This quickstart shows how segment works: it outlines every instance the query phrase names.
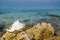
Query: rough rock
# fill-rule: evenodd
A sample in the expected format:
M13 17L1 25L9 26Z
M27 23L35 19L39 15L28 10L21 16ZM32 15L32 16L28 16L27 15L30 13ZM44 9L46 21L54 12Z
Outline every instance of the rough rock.
M41 38L42 39L46 39L53 36L51 35L54 35L54 29L50 23L41 23L43 24L38 23L37 25L33 26L33 28L26 30L26 33L31 37L29 38L33 38L37 40Z
M39 23L31 28L29 29L27 29L21 32L16 33L12 33L8 32L3 35L1 40L5 39L6 40L42 40L51 38L54 34L54 30L53 26L49 23L43 23L45 22L41 23L42 24Z
M0 40L1 40L1 38L3 34L4 33L0 32Z
M13 33L8 32L6 33L2 36L1 40L9 40L15 36L15 34Z
M60 40L60 36L54 36L48 39L43 39L46 40Z
M30 39L27 34L23 31L23 32L17 34L17 40L30 40Z

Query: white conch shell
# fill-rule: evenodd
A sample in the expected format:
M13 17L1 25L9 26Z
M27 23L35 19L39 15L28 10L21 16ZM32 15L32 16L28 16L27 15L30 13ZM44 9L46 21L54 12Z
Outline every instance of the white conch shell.
M25 24L19 22L19 19L16 20L18 21L16 21L12 24L12 28L8 30L7 28L7 31L12 32L16 30L18 30L22 29L25 25Z

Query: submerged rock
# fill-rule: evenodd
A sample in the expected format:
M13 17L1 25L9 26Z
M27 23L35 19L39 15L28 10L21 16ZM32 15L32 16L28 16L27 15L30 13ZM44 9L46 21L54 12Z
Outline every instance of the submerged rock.
M31 19L27 19L23 20L23 22L29 22L30 20Z
M56 36L60 36L60 31L56 31L55 34L56 32Z
M59 15L53 14L48 14L48 16L55 17L60 17Z
M2 32L5 27L5 25L4 24L0 24L0 32Z
M54 35L54 29L50 23L43 23L45 22L41 23L42 24L39 23L36 25L29 29L27 29L21 32L16 33L12 33L8 32L3 35L2 38L2 39L7 40L41 40L48 39Z
M0 24L0 33L4 33L2 34L6 33L6 25L4 24Z

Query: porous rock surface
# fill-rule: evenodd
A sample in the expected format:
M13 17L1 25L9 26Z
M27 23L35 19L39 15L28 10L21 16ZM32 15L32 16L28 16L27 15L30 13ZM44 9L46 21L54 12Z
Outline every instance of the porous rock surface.
M53 26L49 23L43 23L45 22L41 23L42 24L39 23L35 25L31 28L23 31L21 32L16 33L12 32L11 34L11 32L7 32L2 36L1 40L42 40L51 38L54 34L54 30Z

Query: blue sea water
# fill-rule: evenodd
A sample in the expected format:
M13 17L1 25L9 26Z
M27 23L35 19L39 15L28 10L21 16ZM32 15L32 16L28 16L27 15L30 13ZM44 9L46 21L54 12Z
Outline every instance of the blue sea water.
M50 21L54 23L56 23L53 21L56 19L57 22L60 22L59 19L60 21L60 17L51 17L47 14L52 14L60 16L60 9L45 9L33 8L0 8L0 23L3 23L8 24L12 23L18 19L22 22L25 23L32 24L33 23L37 23L42 21ZM49 20L47 20L47 19L48 19ZM54 18L55 18L55 19L54 19Z

